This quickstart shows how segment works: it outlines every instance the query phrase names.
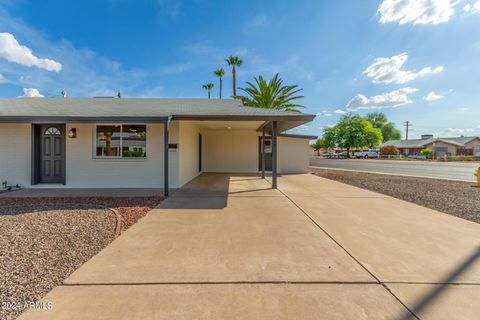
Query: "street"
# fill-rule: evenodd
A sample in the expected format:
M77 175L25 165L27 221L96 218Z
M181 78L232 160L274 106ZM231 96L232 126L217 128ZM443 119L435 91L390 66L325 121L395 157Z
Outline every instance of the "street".
M310 166L315 167L352 170L370 172L406 175L424 177L474 181L474 172L480 165L478 162L468 163L470 162L460 162L439 163L412 161L388 160L344 159L328 159L313 157L310 160Z

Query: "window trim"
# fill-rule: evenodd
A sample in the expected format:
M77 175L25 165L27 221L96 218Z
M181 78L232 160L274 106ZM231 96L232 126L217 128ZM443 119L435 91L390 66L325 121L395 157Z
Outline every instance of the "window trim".
M93 125L93 135L92 152L92 159L97 160L104 160L127 161L143 161L148 159L148 151L145 157L123 157L122 155L118 156L96 156L97 142L97 126L120 126L120 155L123 151L123 125L145 125L145 131L146 135L148 138L148 125L145 123L128 123L97 123ZM147 138L145 140L146 146L147 150Z

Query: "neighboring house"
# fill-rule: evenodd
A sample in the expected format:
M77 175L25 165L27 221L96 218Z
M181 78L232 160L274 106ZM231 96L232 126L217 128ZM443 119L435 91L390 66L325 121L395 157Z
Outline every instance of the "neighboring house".
M422 149L429 149L433 151L437 157L440 157L454 155L480 156L480 137L476 136L472 137L457 137L437 138L433 138L433 135L422 135L421 139L399 140L391 140L383 143L382 146L389 146L391 145L397 147L402 155L410 155L419 154Z
M262 132L265 131L265 169L276 177L277 173L304 172L308 171L309 140L316 137L281 134L286 131L311 121L315 116L301 113L246 107L239 100L195 99L130 99L108 98L18 98L14 99L0 99L0 180L26 187L54 187L135 188L179 188L202 172L223 172L246 173L260 172L262 165Z

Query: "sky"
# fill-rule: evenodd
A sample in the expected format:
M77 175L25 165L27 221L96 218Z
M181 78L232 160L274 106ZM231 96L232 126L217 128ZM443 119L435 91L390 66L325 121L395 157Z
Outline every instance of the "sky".
M411 121L410 138L426 134L441 136L480 135L480 0L349 0L321 1L244 0L235 2L214 0L107 0L59 1L0 0L0 98L15 98L25 96L61 97L62 89L71 97L111 96L121 91L123 97L205 98L207 94L201 84L214 82L213 98L218 96L218 80L212 72L220 67L225 69L224 96L232 96L231 71L224 61L230 55L238 55L243 61L237 72L237 86L242 87L258 75L270 78L278 72L286 84L296 84L303 89L302 112L318 115L313 122L295 129L294 133L321 135L325 127L334 125L342 115L349 112L364 115L369 112L381 111L404 133L404 121Z

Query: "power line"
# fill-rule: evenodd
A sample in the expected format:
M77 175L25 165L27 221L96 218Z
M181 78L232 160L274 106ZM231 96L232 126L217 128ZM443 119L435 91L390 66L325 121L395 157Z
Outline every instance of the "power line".
M404 125L406 128L406 139L404 140L408 140L409 128L410 127L413 125L409 122L411 121L406 121L405 120Z

